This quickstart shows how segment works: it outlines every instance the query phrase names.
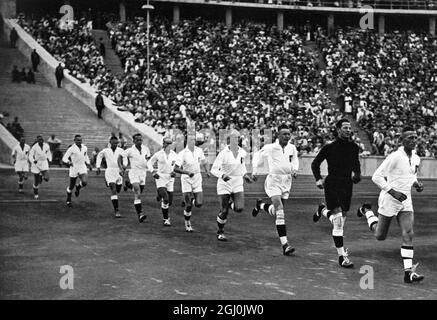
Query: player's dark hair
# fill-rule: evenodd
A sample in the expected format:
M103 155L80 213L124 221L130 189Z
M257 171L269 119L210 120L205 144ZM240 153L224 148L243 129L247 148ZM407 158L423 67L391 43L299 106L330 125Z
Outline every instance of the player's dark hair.
M78 134L74 136L74 139L81 137L82 136Z
M118 137L116 136L111 136L109 140L110 141L114 140L118 140Z
M350 123L350 121L348 119L344 118L340 119L338 122L337 120L336 127L338 129L340 129L342 127L343 123Z
M283 123L279 125L277 129L278 134L281 130L286 129L290 129L289 126Z
M132 138L134 141L137 136L141 136L141 134L139 133L137 133L133 135Z

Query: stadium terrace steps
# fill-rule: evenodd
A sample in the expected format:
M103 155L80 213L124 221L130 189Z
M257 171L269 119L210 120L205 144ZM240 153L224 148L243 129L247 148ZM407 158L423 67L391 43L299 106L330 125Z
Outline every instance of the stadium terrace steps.
M10 116L2 120L4 124L11 122L16 115L24 130L27 143L32 144L37 134L41 134L46 141L52 133L62 140L61 149L63 153L71 143L75 134L81 134L90 152L96 147L100 149L106 147L111 131L116 131L102 120L97 119L96 114L65 90L51 87L46 79L40 74L36 72L36 84L18 83L11 83L11 71L14 64L20 68L24 66L29 67L30 63L28 58L21 54L19 50L10 48L3 40L0 45L0 112L8 112Z
M106 67L116 76L120 76L123 75L124 71L122 67L121 62L114 49L112 49L111 42L106 31L97 29L92 31L94 39L96 44L99 45L99 39L102 38L102 41L105 46L105 57L104 59Z

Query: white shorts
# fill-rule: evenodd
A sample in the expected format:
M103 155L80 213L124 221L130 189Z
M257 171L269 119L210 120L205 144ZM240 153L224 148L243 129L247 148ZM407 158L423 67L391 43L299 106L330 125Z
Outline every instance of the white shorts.
M44 161L38 161L37 164L32 163L31 166L31 172L34 174L38 174L45 171L48 171L49 167L48 161L46 160Z
M86 166L84 165L82 166L71 166L69 169L69 177L71 178L75 178L81 175L87 174L88 170Z
M141 185L145 185L146 179L146 170L140 169L130 169L128 173L128 176L131 184L137 183Z
M174 184L175 178L174 178L169 175L165 175L157 173L160 175L159 179L155 179L157 189L160 188L166 188L168 192L173 192L174 190Z
M29 165L28 161L16 161L14 165L15 171L16 172L28 172L29 170Z
M105 171L105 180L108 185L111 183L114 183L120 185L122 184L123 180L122 176L119 173L119 169L117 168L107 168Z
M378 213L383 215L389 217L397 216L398 213L402 211L413 212L413 208L411 194L406 194L407 198L405 201L401 202L397 200L385 191L382 191L379 196L378 203Z
M202 177L201 173L197 173L191 178L187 175L181 175L181 183L182 193L192 192L194 193L198 193L203 192L202 183Z
M279 175L269 174L266 178L264 186L265 188L265 192L269 198L276 196L281 196L282 199L289 199L290 190L292 185L292 179L291 175Z
M241 192L244 192L243 180L243 176L231 176L231 179L226 182L221 178L218 179L217 184L217 194L220 195L229 194L233 194Z

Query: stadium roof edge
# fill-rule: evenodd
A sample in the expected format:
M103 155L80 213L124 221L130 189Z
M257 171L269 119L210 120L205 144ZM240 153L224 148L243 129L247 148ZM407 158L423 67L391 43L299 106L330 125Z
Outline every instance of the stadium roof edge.
M151 0L151 2L160 3L158 2L181 4L194 4L214 6L234 7L243 8L255 8L272 9L286 11L310 11L315 12L338 13L349 13L362 14L366 12L360 12L361 8L323 7L314 7L291 5L265 4L254 3L225 1L215 2L211 0L207 2L204 0ZM437 10L422 10L416 9L412 10L400 9L373 9L373 12L377 14L404 15L416 15L437 16Z

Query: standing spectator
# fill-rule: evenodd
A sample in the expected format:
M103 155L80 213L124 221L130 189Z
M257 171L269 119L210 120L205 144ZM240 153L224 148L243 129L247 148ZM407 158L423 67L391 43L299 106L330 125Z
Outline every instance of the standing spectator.
M52 163L56 164L61 165L62 152L60 150L60 146L62 142L60 139L56 138L55 134L52 134L48 140L47 141L47 142L49 145L52 156Z
M103 42L103 38L98 39L100 40L99 47L99 51L103 58L105 58L106 52L105 46Z
M99 90L95 100L95 104L98 114L98 118L101 119L102 119L102 112L105 107L104 100L103 101L103 96L101 95L101 91Z
M31 61L33 69L34 72L38 72L38 66L40 62L40 58L37 52L36 53L36 49L34 49L31 54Z
M18 34L15 28L12 28L11 32L10 33L10 44L12 48L15 48L16 47L16 43L18 39Z
M16 65L13 66L12 75L12 82L20 83L21 82L20 77L20 72L17 67Z
M35 84L36 83L35 80L35 75L33 71L32 72L32 68L29 68L29 69L26 75L26 79L27 83L31 84Z
M55 71L55 73L57 83L57 87L60 88L61 88L61 83L64 77L64 70L61 63L60 62Z

